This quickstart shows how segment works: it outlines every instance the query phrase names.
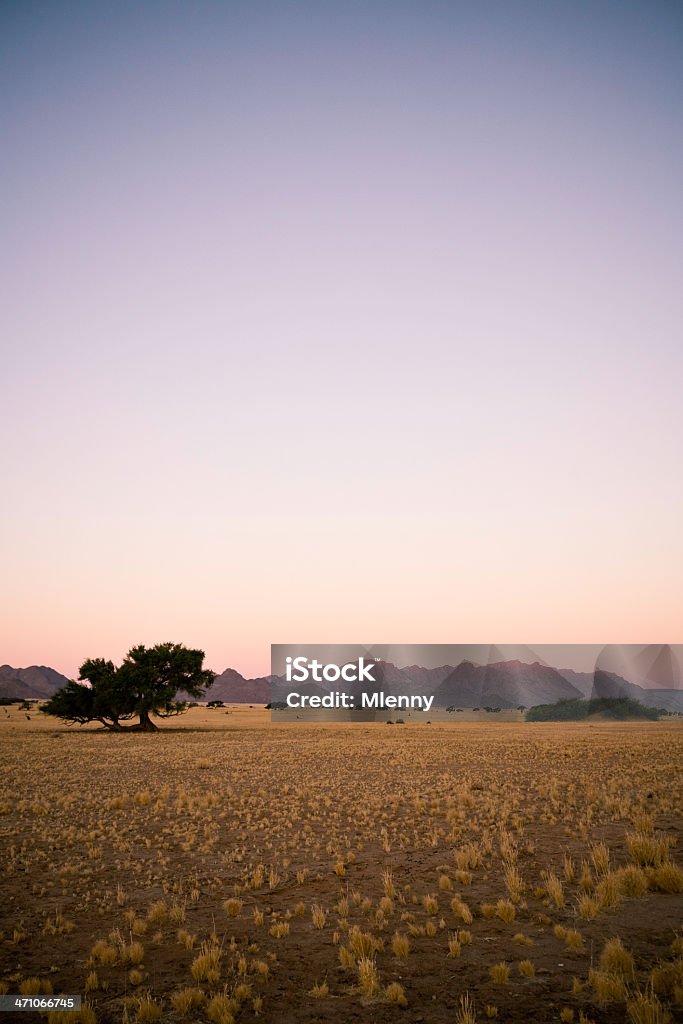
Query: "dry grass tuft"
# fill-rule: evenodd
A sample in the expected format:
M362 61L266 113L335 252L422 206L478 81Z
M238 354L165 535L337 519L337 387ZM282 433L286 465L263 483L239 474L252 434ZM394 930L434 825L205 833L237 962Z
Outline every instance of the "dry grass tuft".
M380 990L379 976L375 960L368 957L364 956L357 961L358 986L361 994L368 998L376 996Z
M577 908L577 912L580 917L586 920L594 920L598 915L600 911L600 905L598 901L592 897L587 895L583 895L579 899Z
M671 842L667 836L657 836L649 832L635 831L627 834L626 843L630 857L637 865L658 867L668 860Z
M635 964L633 956L624 946L622 940L618 937L614 937L606 942L600 955L599 962L600 970L610 975L625 978L632 978L635 973Z
M665 861L651 871L649 878L651 888L657 891L673 894L678 894L683 892L683 869L676 864L670 861Z
M163 1011L161 1005L153 999L149 993L148 993L137 998L134 1019L137 1024L148 1024L161 1019Z
M125 961L131 964L138 965L143 962L145 952L143 944L138 941L133 941L124 947L123 952L123 957Z
M384 991L385 998L389 1002L403 1007L407 1007L408 1003L403 987L398 983L394 982L389 984Z
M627 1001L627 1014L630 1024L670 1024L672 1017L659 1000L655 994L638 992L635 996Z
M476 1014L473 999L468 991L460 997L458 1010L456 1011L455 1024L476 1024Z
M564 939L567 948L573 951L580 952L584 950L584 941L580 932L575 929L567 929Z
M186 987L173 993L170 998L171 1005L175 1013L181 1016L188 1016L190 1012L202 1006L204 999L204 994L200 989L193 987Z
M321 931L325 926L327 917L327 913L322 906L315 904L312 909L312 923L314 928Z
M503 961L502 961L492 966L489 970L489 975L494 982L498 984L504 984L509 981L510 973L509 965Z
M428 894L423 897L422 902L424 908L427 914L434 917L438 912L439 908L438 899L435 894Z
M233 1011L235 1007L233 1001L224 994L217 994L210 999L207 1006L207 1015L212 1024L234 1024L235 1017Z
M549 899L556 908L560 909L565 905L565 900L563 884L560 878L553 873L546 873L545 878L545 888Z
M468 906L458 894L451 901L451 909L454 914L461 919L463 923L468 925L472 923L474 918L472 912Z
M198 956L192 961L191 968L191 974L195 981L200 982L206 982L210 984L214 984L220 979L220 969L221 951L219 947L211 943L203 943L201 947Z
M595 995L597 1002L601 1004L608 1004L614 1002L625 1002L628 992L626 984L623 977L590 968L588 978L588 983Z
M326 980L320 983L316 982L308 994L313 998L318 999L327 997L329 994L329 987Z
M495 909L496 916L507 923L511 923L516 918L516 910L511 900L502 898L497 901Z

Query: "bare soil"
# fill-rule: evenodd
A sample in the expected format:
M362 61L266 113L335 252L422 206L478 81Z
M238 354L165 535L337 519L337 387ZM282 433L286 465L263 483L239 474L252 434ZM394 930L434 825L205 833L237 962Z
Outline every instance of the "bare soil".
M683 1020L683 899L675 875L657 874L657 861L681 865L683 727L679 724L435 724L428 726L272 724L263 709L194 709L151 735L112 735L90 728L66 727L14 708L0 712L0 842L2 846L0 979L11 993L33 978L59 992L80 993L102 1024L148 1019L147 993L164 1021L373 1022L403 1021L454 1024L465 992L472 996L478 1020L558 1022L562 1010L604 1024L627 1020L627 1000L646 990L658 965L667 965L669 981L656 974L660 1002L674 1020ZM622 996L606 1003L589 980L607 940L618 936L634 959ZM351 949L354 929L374 937L378 993L362 993L356 962L341 964L340 949ZM173 1007L172 994L185 987L201 989L201 1004L182 1018ZM218 950L218 977L197 978L201 948ZM623 891L621 867L638 868L646 889L636 896ZM651 836L657 849L650 864L627 837ZM391 943L396 931L410 939L407 959L395 957ZM395 981L404 989L406 1007L388 1001L386 988ZM588 894L598 905L594 919L582 916L579 901ZM489 970L502 961L510 968L508 981L494 981ZM521 879L521 892L511 893L505 869L513 866ZM474 916L467 924L451 904L458 894ZM562 882L560 903L548 893L548 871ZM561 929L577 929L582 948L569 949ZM449 954L448 939L469 931L457 957ZM109 964L92 951L99 939L113 951ZM135 941L143 945L139 964L127 952ZM314 907L325 912L323 928L313 926ZM322 981L330 991L320 999L309 994ZM519 973L525 959L533 962L533 977ZM474 848L471 868L458 868Z

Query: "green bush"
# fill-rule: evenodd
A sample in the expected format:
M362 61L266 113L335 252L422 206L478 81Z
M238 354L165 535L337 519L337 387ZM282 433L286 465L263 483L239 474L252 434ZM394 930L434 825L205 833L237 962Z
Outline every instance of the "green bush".
M658 720L659 710L648 707L630 698L623 697L619 698L599 698L588 700L578 699L562 700L554 704L537 705L526 710L525 721L579 721L593 715L600 714L618 721L634 719Z

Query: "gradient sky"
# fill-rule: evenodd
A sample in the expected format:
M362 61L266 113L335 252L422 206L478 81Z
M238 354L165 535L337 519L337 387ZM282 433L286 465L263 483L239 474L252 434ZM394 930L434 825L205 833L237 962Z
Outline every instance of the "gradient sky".
M2 420L0 535L0 662L49 664L71 675L88 655L120 658L132 644L173 640L205 649L210 667L267 672L270 643L646 643L683 641L683 288L683 6L676 2L193 2L5 2L0 5Z

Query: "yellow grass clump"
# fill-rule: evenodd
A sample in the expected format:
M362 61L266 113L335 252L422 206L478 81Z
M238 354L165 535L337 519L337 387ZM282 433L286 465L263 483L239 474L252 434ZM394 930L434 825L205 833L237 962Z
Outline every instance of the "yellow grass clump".
M615 937L608 940L605 944L599 958L599 967L601 971L614 976L626 978L634 977L635 970L634 956L627 950L619 937Z
M625 1002L628 992L626 984L622 976L595 969L589 969L588 983L592 990L598 1003L605 1004L616 1002Z
M358 985L361 994L367 997L372 997L378 994L380 990L379 974L374 959L364 956L359 959L357 963Z
M384 991L384 996L388 1002L393 1003L402 1007L406 1007L408 1003L403 987L398 983L394 982L389 984Z
M410 942L408 936L398 931L394 933L391 943L391 948L394 956L400 959L407 959L410 949Z
M502 961L492 966L489 970L489 974L492 980L493 981L498 984L504 984L509 981L510 971L509 965Z
M461 919L464 924L471 924L473 921L473 914L469 907L459 895L456 895L451 901L451 909L454 914Z
M194 1010L199 1008L204 1003L204 994L199 988L193 987L186 987L172 993L170 1000L173 1011L180 1016L187 1016Z
M476 1024L476 1014L474 1002L470 993L467 992L460 996L459 1005L455 1017L455 1024Z
M217 994L210 999L207 1005L207 1018L214 1024L234 1024L235 1017L233 1012L235 1008L234 1002L224 994Z

